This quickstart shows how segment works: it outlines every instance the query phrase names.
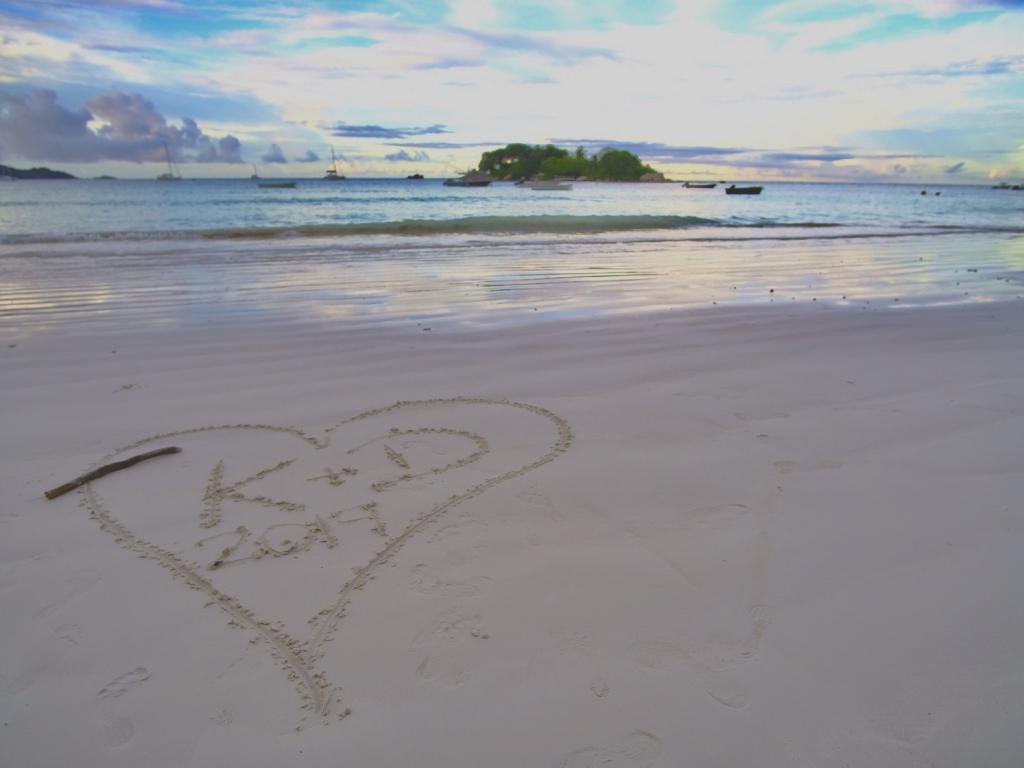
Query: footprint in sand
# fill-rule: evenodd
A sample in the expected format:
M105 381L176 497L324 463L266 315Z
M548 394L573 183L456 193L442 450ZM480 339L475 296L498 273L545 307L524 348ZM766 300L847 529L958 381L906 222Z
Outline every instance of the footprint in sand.
M575 751L566 756L559 764L559 768L650 768L655 765L663 750L661 740L652 733L640 730L634 730L612 744L600 747L586 747Z
M629 655L636 664L644 668L658 671L667 669L678 664L692 661L692 656L682 647L665 641L638 641L631 644L628 648Z
M413 640L411 650L426 650L426 654L416 669L417 678L422 682L440 683L450 688L458 687L468 678L469 673L457 659L457 646L472 640L485 640L489 637L478 614L466 613L455 610L444 613L417 634Z
M98 696L105 699L110 699L119 697L127 691L139 685L150 678L150 672L144 667L137 667L131 671L121 674L99 691Z
M721 705L731 709L742 709L748 702L749 696L747 691L740 683L720 673L699 672L699 677L706 693Z
M451 688L461 685L468 677L467 671L453 660L428 654L420 663L416 670L417 678L423 682L437 682Z

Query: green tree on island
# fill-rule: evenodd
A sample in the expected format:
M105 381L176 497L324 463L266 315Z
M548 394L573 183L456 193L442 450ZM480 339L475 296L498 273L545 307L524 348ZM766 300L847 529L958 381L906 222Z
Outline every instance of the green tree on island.
M520 143L513 143L499 149L482 154L478 169L498 179L516 180L529 179L538 176L543 178L566 177L613 181L636 181L646 174L655 174L654 169L642 162L639 157L629 151L606 148L591 157L587 156L583 147L578 147L572 156L567 150L551 144L533 146Z
M516 179L531 178L539 173L541 164L548 159L567 157L568 152L551 144L540 146L532 146L520 143L514 143L500 149L482 153L478 169L500 179Z

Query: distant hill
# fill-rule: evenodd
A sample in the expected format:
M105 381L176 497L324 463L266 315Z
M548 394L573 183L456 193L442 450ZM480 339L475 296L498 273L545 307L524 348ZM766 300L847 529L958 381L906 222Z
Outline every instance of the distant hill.
M76 177L68 173L43 167L39 167L28 169L18 169L4 165L0 165L0 176L6 176L18 179L75 179Z

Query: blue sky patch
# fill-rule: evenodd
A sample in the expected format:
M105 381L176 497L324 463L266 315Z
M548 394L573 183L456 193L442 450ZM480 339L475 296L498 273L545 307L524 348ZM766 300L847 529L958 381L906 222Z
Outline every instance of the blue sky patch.
M862 45L918 35L923 33L948 32L973 23L989 20L999 15L999 11L976 11L956 14L945 18L926 18L910 14L888 16L875 25L818 48L820 52L832 53L848 50Z

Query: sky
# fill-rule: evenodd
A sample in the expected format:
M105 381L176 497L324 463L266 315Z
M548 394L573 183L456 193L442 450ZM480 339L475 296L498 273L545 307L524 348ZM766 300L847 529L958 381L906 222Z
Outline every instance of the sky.
M247 177L255 164L262 176L320 176L336 152L339 171L349 176L448 176L476 165L482 152L511 142L550 143L595 152L606 146L629 149L672 178L977 183L998 179L1024 180L1024 0L443 0L326 0L280 4L261 0L0 0L0 164L49 165L80 175L150 178L165 170L168 153L187 177Z

